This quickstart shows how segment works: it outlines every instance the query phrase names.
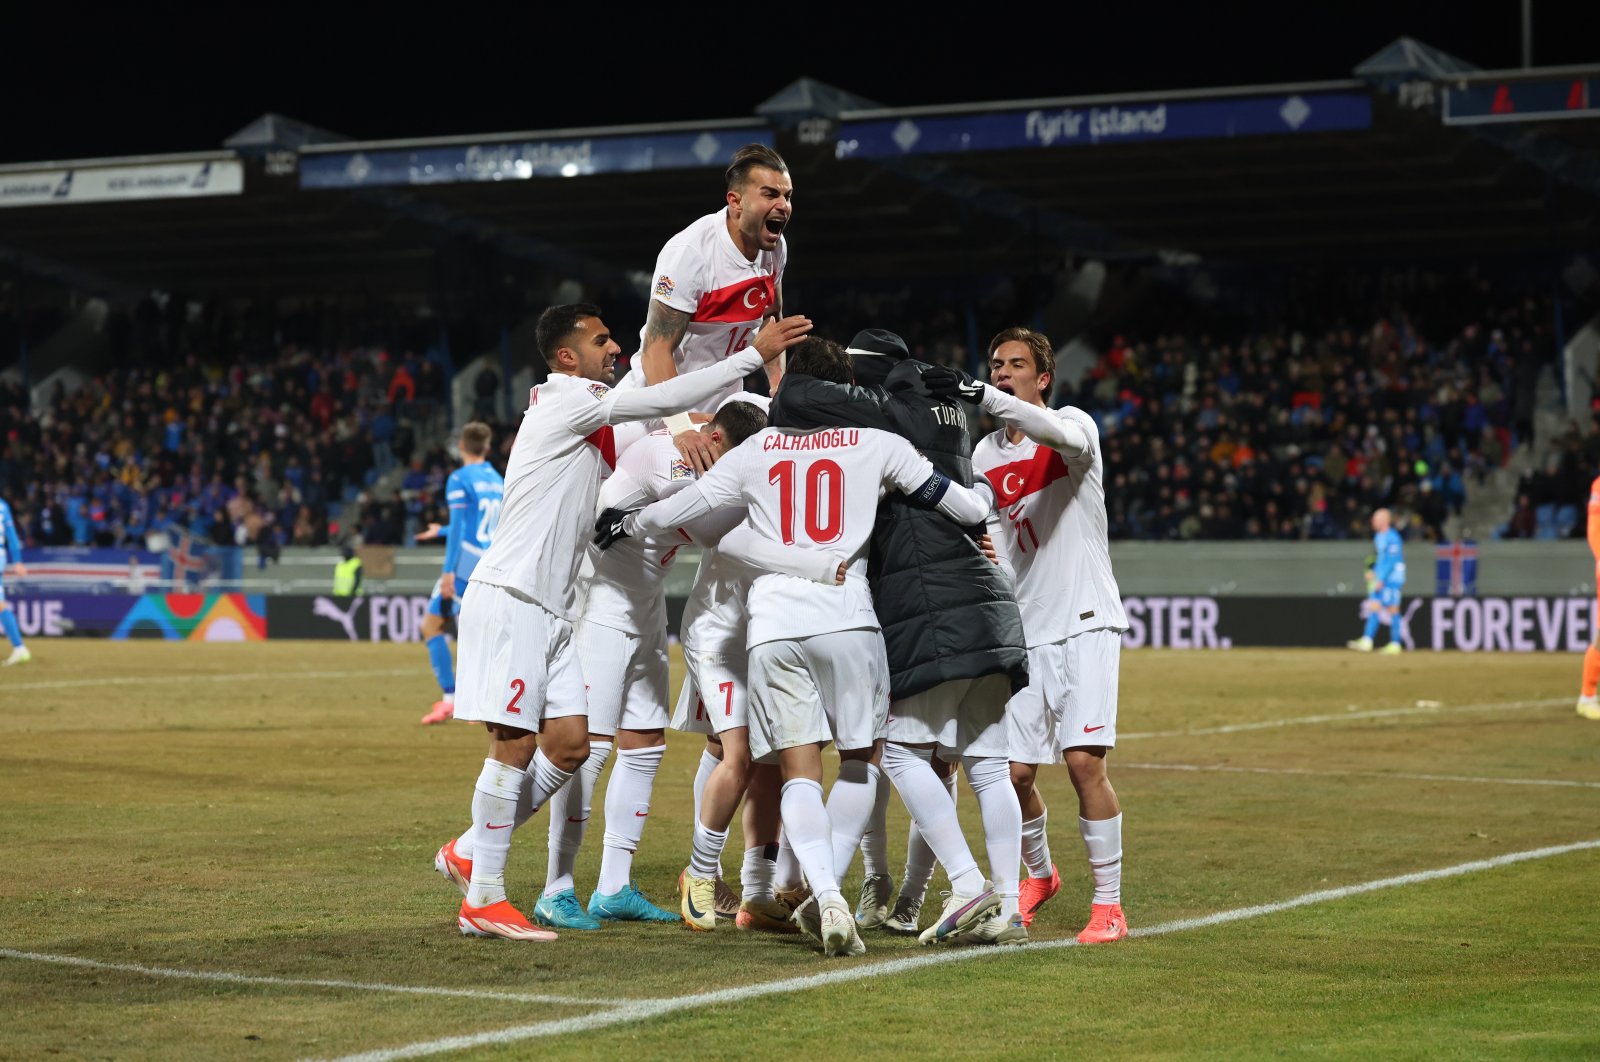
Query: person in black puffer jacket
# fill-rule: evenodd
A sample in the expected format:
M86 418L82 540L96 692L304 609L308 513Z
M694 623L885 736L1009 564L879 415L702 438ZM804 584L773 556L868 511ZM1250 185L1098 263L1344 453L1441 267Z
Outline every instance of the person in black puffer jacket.
M1021 812L1009 780L1009 752L1004 713L1010 695L1027 685L1027 655L1020 616L1010 582L978 545L983 528L961 529L935 512L916 509L893 493L881 501L870 547L868 572L891 672L891 710L882 766L924 828L934 813L918 814L917 801L947 798L939 782L954 790L953 764L960 759L978 796L1000 910L966 935L971 942L1026 939L1019 922L1013 924L1019 876ZM785 376L771 406L772 426L806 429L841 426L870 427L897 433L918 448L942 473L964 486L972 485L971 444L964 407L950 395L952 371L911 359L903 340L893 333L875 329L858 333L850 345L856 383L852 386L791 373ZM953 883L976 865L949 862L967 851L957 832L953 838L912 827L905 878L892 911L884 821L888 786L880 784L872 819L862 845L867 870L856 918L864 928L914 929L937 851ZM957 887L951 902L971 900Z

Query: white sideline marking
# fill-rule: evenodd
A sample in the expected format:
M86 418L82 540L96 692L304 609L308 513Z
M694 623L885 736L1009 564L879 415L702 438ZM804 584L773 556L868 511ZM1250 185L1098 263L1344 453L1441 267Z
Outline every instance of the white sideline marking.
M263 680L305 680L335 678L354 678L374 676L416 676L424 673L416 668L326 671L293 671L246 673L184 674L28 682L5 684L6 690L40 690L104 686L121 686L133 684L178 684L186 682L225 682Z
M1318 770L1297 768L1276 768L1221 765L1206 765L1118 762L1117 769L1138 769L1183 772L1201 772L1336 777L1358 777L1485 784L1590 788L1600 789L1600 782L1575 780L1504 778L1399 772Z
M524 1003L586 1005L612 1005L616 1000L581 998L552 995L505 992L500 991L319 979L305 979L145 966L134 964L105 962L73 956L45 954L0 948L0 958L5 958L148 976L226 983L288 987L309 987L467 998Z
M639 1021L682 1010L746 1001L760 997L911 971L925 967L1032 950L1039 951L1078 946L1072 938L1004 948L953 949L895 960L845 967L828 972L674 998L631 1001L589 1015L427 1041L344 1056L334 1062L387 1062L485 1046L495 1046ZM1260 917L1291 909L1325 903L1383 889L1438 880L1522 862L1600 848L1600 839L1538 849L1305 894L1290 899L1130 930L1130 937L1156 936Z
M1309 725L1366 719L1534 708L1568 704L1573 700L1569 698L1480 703L1474 705L1399 708L1323 714L1257 722L1224 725L1212 727L1122 734L1118 736L1120 740L1186 736L1201 736L1280 728L1297 725Z

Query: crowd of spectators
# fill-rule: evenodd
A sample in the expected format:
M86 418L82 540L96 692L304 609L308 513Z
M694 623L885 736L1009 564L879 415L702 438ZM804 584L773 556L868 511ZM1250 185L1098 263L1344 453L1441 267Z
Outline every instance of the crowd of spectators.
M322 545L339 536L339 507L387 471L414 461L418 424L442 411L448 383L444 372L430 360L360 347L322 358L290 344L270 358L214 367L190 356L166 368L131 367L93 378L71 393L59 388L38 416L31 412L28 393L14 384L0 384L0 495L9 499L26 545L143 547L148 533L180 528L202 541L229 546L255 546L264 562L286 545Z

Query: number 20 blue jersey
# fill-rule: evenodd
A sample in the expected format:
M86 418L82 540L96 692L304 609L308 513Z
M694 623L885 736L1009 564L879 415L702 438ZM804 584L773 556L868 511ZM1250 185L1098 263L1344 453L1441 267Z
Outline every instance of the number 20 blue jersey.
M447 545L443 570L464 582L470 578L478 561L491 543L499 519L503 498L503 477L487 461L461 467L449 475L446 486L446 498L449 510Z

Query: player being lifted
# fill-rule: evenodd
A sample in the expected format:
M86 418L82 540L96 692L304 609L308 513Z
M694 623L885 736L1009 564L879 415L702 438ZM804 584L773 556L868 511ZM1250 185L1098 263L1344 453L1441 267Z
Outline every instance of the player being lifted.
M781 800L784 828L812 888L818 934L827 955L862 954L865 950L834 871L835 831L823 801L821 749L831 739L844 762L878 760L889 701L887 661L866 578L866 552L882 491L896 489L966 525L987 517L991 490L972 491L952 483L900 437L872 429L766 430L724 457L701 481L671 500L601 525L602 541L620 534L656 534L724 506L746 504L752 530L766 539L848 557L845 583L832 586L777 573L758 576L749 592L750 753L758 760L776 753L784 780ZM844 383L851 380L851 359L835 343L813 338L796 347L791 363L795 374ZM982 900L949 905L941 922L950 924L940 936L967 928L999 905L986 882ZM867 821L862 814L846 850L854 850Z
M523 940L550 940L555 934L535 927L505 897L504 873L514 826L538 810L570 780L589 754L585 685L572 634L578 569L592 524L600 481L614 467L618 451L646 433L637 423L699 404L774 358L809 332L810 322L800 317L768 321L749 347L716 365L643 390L611 390L617 347L594 305L566 305L547 308L537 324L538 345L550 369L549 379L533 388L508 464L503 508L494 541L479 562L462 609L456 719L484 722L491 746L475 786L470 833L440 848L435 867L466 890L457 923L464 934Z
M1046 806L1034 783L1038 764L1057 762L1064 755L1079 804L1079 826L1095 883L1090 921L1077 937L1084 944L1119 940L1128 933L1120 902L1122 845L1120 804L1106 774L1106 755L1115 742L1121 635L1128 627L1109 556L1103 463L1096 424L1087 414L1071 407L1052 411L1057 430L1049 435L1030 424L1031 438L1014 428L1004 428L980 440L972 461L997 493L997 512L990 529L1002 565L1012 572L1028 648L1030 685L1008 705L1013 780L1021 803L1023 861L1028 871L1019 894L1022 918L1029 925L1039 906L1059 890L1060 877L1049 855ZM1053 348L1043 334L1021 327L1003 330L988 345L992 386L1043 409L1053 382Z
M1401 593L1406 577L1406 569L1403 556L1403 541L1398 531L1392 528L1392 513L1386 508L1378 508L1372 515L1374 562L1370 575L1369 598L1366 604L1366 625L1362 636L1347 643L1347 648L1367 653L1373 650L1373 639L1382 623L1388 623L1390 639L1380 653L1397 654L1403 652L1402 633Z
M27 569L22 559L22 549L11 508L4 499L0 499L0 626L11 646L11 651L0 665L8 667L27 663L32 659L31 652L24 644L15 612L5 599L3 577L8 566L15 575L27 576Z
M419 542L433 538L442 532L447 536L443 569L420 629L442 697L420 721L425 725L445 722L453 716L456 685L450 649L445 633L447 618L456 613L479 558L490 545L503 501L503 478L487 459L493 431L482 422L471 422L464 426L458 440L463 465L451 473L445 484L449 521L446 525L432 525L416 537Z
M682 373L717 363L749 345L764 317L782 314L782 278L788 255L784 232L792 215L793 188L784 159L769 147L753 143L736 152L726 172L725 207L702 217L670 239L658 255L646 322L641 332L640 349L626 382L629 386L661 382ZM704 472L715 458L709 441L695 431L687 413L667 418L666 424L683 454L697 472ZM691 409L709 414L726 395L744 387L739 381ZM782 371L782 359L767 366L769 389L775 388Z

